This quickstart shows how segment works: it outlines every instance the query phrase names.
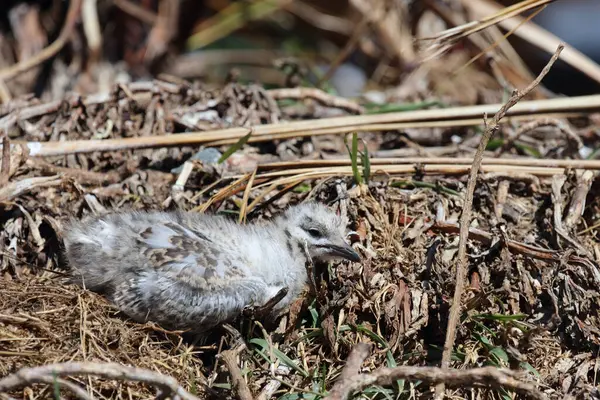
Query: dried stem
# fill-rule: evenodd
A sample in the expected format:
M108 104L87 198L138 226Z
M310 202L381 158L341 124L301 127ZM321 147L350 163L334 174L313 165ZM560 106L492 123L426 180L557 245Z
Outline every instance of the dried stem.
M483 114L496 112L502 105L496 104L438 109L397 112L382 114L351 116L253 126L253 134L248 141L250 143L261 142L292 137L302 137L329 134L343 134L354 131L382 131L393 129L459 126L479 125L480 120L473 119ZM203 143L213 145L236 142L248 133L248 128L240 127L201 132L192 132L155 136L97 140L78 140L59 142L27 142L31 156L45 156L102 151L114 151L171 146L177 146ZM574 97L545 100L522 101L506 114L516 118L529 118L558 113L579 113L600 109L600 95ZM46 113L57 111L61 103L52 103L51 109L46 105L31 107L21 110L18 115L20 120ZM16 115L10 114L0 120L0 129L9 126L16 121ZM109 96L98 98L86 97L84 104L97 104L100 100L106 101ZM136 84L136 89L153 88L152 82L148 85ZM161 83L161 88L176 90L177 86ZM135 86L129 85L130 90Z
M231 377L233 390L237 393L240 400L253 400L252 394L237 363L237 358L240 353L246 347L242 346L238 346L237 348L228 350L221 352L220 357L226 365L229 371Z
M348 397L349 393L346 388L351 385L353 380L359 375L361 365L371 352L371 345L364 343L358 343L352 350L343 369L339 379L330 392L326 399L329 400L341 400Z
M508 172L512 166L550 167L550 168L573 169L600 170L600 160L591 159L587 160L530 158L529 157L497 158L485 157L482 161L482 166L491 165L502 165ZM473 158L469 157L396 157L392 158L371 158L370 162L372 166L377 165L377 166L384 165L390 166L395 165L410 165L413 169L418 165L439 165L443 164L454 165L466 165L470 167L473 162ZM284 171L293 168L299 169L302 168L314 170L318 168L346 166L351 166L351 161L346 155L345 158L320 160L305 160L281 161L266 163L261 163L258 167L259 171L275 171L279 170Z
M316 88L295 87L297 88L291 88L271 89L266 92L276 100L287 99L303 100L304 99L309 98L318 102L325 106L342 109L354 113L360 114L364 112L364 108L352 101L341 97L335 96Z
M503 388L515 391L523 394L530 398L541 400L546 400L545 396L532 385L519 381L513 371L500 369L493 367L488 367L465 370L449 370L433 367L415 367L403 366L394 368L382 368L370 374L357 375L350 385L346 386L339 400L347 400L350 394L373 385L381 385L388 386L400 379L404 380L419 381L430 384L443 383L450 387L480 387ZM332 398L324 398L329 400Z
M479 387L504 388L518 392L530 398L542 400L547 398L532 385L518 380L520 374L515 371L491 367L479 368L467 370L450 370L433 367L421 367L403 366L392 368L382 368L368 374L359 374L360 365L369 354L371 347L360 342L353 349L342 372L340 379L334 386L328 396L323 400L346 400L355 392L373 385L380 385L389 386L399 379L417 381L427 384L445 383L448 387Z
M577 185L572 196L572 199L563 222L564 227L569 230L574 229L579 221L584 212L587 196L590 191L595 178L598 175L592 171L577 171Z
M564 252L550 250L528 244L511 239L506 239L505 244L508 249L513 253L522 255L547 262L566 262L581 265L589 268L593 266L590 261L585 258L570 254L566 259ZM494 236L492 233L475 228L469 229L469 239L481 242L486 245L491 245L494 241ZM455 234L459 232L460 228L458 224L444 221L436 221L436 223L429 229L434 232L441 232ZM594 282L600 286L600 279Z
M70 3L65 22L57 39L50 45L34 56L20 62L0 71L0 79L5 82L47 60L56 54L66 44L74 30L80 11L82 0L72 0Z
M548 54L552 53L562 39L531 21L521 24L526 17L515 15L511 18L504 18L498 21L498 25L504 30L513 31L515 36L544 51ZM600 83L600 66L593 60L572 46L567 44L565 50L561 55L561 60L567 64L580 71L595 81ZM462 4L467 10L469 15L476 17L479 15L489 15L503 12L503 7L499 2L489 1L473 1L463 0Z
M46 177L36 177L26 178L19 181L12 182L5 186L0 188L0 202L9 201L19 196L36 188L41 187L57 186L63 183L63 180L59 174L54 176Z
M499 122L514 105L537 86L549 71L554 63L558 58L564 47L561 43L551 59L535 80L522 91L515 90L511 97L494 116L491 123L487 123L476 153L470 172L464 202L463 212L460 221L459 247L458 251L456 273L456 282L452 305L450 311L442 359L441 368L448 368L456 336L456 330L461 311L461 301L468 268L468 262L466 250L466 245L468 240L473 198L477 177L482 161L484 151L490 139L499 129ZM445 388L443 382L436 387L436 398L443 398Z
M10 176L10 141L8 136L2 136L2 157L0 167L0 187L4 187L8 183Z
M497 149L494 155L498 157L503 153L513 146L516 141L523 135L540 127L554 126L561 132L565 134L568 139L574 142L579 150L584 147L583 140L574 132L563 122L553 118L544 118L539 120L529 122L520 126L513 136L507 139L501 147Z
M124 381L135 381L153 385L159 388L162 393L162 397L169 396L173 398L177 397L186 400L197 400L199 399L182 388L174 378L144 369L125 366L115 363L105 363L87 362L79 363L76 362L72 363L52 364L30 368L24 368L12 374L0 379L0 393L16 389L16 388L36 383L48 383L54 379L78 376L93 376ZM74 394L80 394L83 392L79 391Z

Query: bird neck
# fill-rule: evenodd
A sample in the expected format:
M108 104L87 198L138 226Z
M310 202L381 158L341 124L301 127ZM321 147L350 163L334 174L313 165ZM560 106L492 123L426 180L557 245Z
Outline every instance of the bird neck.
M303 264L306 260L304 245L301 240L294 236L293 231L291 228L291 221L283 216L279 216L267 224L266 229L269 235L278 236L278 241L284 245L286 251L294 257L294 259L302 260Z

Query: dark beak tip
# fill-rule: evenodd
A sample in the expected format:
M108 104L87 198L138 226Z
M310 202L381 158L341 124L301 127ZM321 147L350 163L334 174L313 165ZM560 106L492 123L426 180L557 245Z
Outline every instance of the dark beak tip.
M361 260L361 258L359 254L354 250L351 251L348 257L348 261L349 260L353 262L360 262Z
M329 246L331 254L344 259L354 262L360 262L361 258L359 254L348 244L342 245L333 245Z
M355 262L360 262L361 258L359 254L349 245L346 246L344 250L343 254L342 254L344 258L350 261Z

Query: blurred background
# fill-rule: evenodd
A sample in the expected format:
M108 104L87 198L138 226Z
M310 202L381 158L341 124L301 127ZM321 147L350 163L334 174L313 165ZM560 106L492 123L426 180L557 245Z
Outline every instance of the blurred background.
M204 0L74 0L83 11L69 21L70 0L5 0L0 5L0 69L39 56L41 51L67 31L68 35L52 55L27 72L6 82L8 91L15 96L32 92L47 99L61 98L68 91L87 93L107 90L115 82L143 79L160 74L221 84L228 81L259 82L268 87L316 86L351 98L370 92L372 101L394 100L411 101L434 93L458 103L470 104L485 101L480 95L488 89L497 90L496 79L500 74L508 85L517 86L539 72L551 55L538 44L517 34L508 36L512 49L497 42L508 30L500 24L445 46L444 52L428 58L427 51L436 35L448 28L485 17L517 1L465 0L399 0L388 1L346 0L323 1L311 0ZM600 31L600 2L593 0L543 1L545 7L526 10L518 18L530 18L548 34L557 36L595 61L600 60L600 50L596 44ZM598 84L574 67L563 62L557 64L544 82L548 89L559 94L574 95L598 92ZM498 47L492 53L489 46Z
M111 360L168 374L192 390L205 385L210 399L234 398L235 386L216 355L240 338L219 333L201 346L181 346L180 336L137 325L120 317L99 298L54 279L63 275L62 226L67 220L117 210L182 210L221 213L242 222L273 216L289 205L309 199L337 205L352 223L352 240L366 260L359 265L344 264L316 272L318 287L271 336L249 326L240 330L251 340L240 367L254 393L271 386L277 364L280 400L317 399L334 384L353 345L364 340L378 345L366 368L439 365L445 342L455 283L458 248L459 217L472 206L472 227L478 230L468 241L468 286L452 359L460 369L493 365L526 373L551 398L598 398L597 370L600 345L600 186L597 178L600 168L600 96L568 97L600 92L599 0L251 0L0 0L0 273L0 334L10 332L2 343L0 377L21 368L67 360ZM567 44L547 76L497 125L486 122L515 91L531 84L563 40ZM95 398L155 398L154 388L104 382L94 393ZM427 384L372 389L365 399L432 398ZM493 135L486 147L471 206L466 199L466 181L485 132ZM487 397L479 390L467 393L461 385L451 398L516 398L504 388ZM49 384L38 398L54 398ZM279 350L282 363L264 355ZM10 396L33 398L29 391Z

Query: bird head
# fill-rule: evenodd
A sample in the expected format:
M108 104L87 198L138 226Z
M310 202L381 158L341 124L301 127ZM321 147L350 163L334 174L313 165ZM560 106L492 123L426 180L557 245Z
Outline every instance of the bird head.
M315 260L322 261L345 259L356 262L360 261L360 255L345 241L346 231L346 225L342 218L322 204L314 202L310 202L291 207L285 211L283 217L286 228L286 235L288 235L299 244L300 248L306 247L311 258Z

